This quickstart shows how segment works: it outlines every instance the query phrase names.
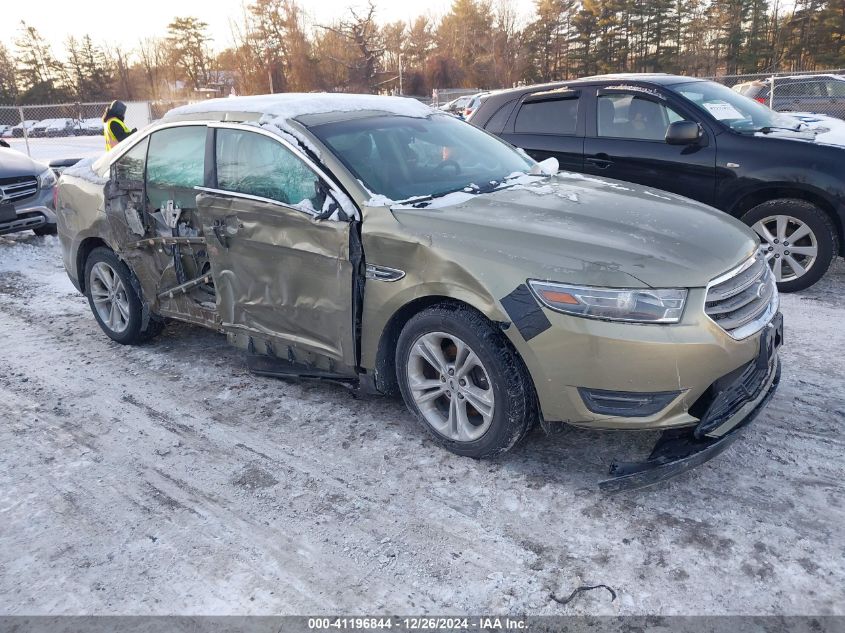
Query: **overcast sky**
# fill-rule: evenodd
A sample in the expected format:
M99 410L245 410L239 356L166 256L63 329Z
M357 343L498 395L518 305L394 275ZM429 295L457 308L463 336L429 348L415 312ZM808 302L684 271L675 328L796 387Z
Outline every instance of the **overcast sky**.
M87 33L98 43L121 43L127 48L133 48L141 38L166 35L167 24L176 16L195 16L208 23L214 50L220 50L228 46L231 40L230 22L239 18L243 12L241 0L142 0L117 2L106 0L43 0L30 4L24 0L2 0L3 36L4 43L11 48L20 31L20 20L34 27L52 44L56 54L62 57L65 39L70 35L80 37ZM404 0L376 0L377 18L382 23L401 19L408 20L422 14L442 15L448 10L452 0L427 0L420 2ZM343 14L348 6L365 6L367 0L299 0L314 22L330 22ZM529 16L533 9L533 0L512 0L522 16Z

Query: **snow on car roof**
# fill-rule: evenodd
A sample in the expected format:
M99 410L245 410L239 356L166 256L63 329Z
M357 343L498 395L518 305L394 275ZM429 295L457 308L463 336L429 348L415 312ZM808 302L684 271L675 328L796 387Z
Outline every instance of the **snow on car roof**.
M293 119L300 115L331 112L376 111L411 117L424 118L435 112L430 107L413 98L357 94L333 93L282 93L275 94L211 99L175 108L165 114L164 119L179 118L191 115L208 113L237 112L252 113L284 119Z

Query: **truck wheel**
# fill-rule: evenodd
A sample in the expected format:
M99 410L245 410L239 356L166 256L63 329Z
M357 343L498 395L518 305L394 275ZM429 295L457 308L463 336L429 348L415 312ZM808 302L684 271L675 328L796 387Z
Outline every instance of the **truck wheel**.
M839 250L836 230L829 216L816 205L801 199L779 199L763 203L751 209L741 219L757 233L761 241L761 249L772 269L780 292L794 292L808 288L818 281L826 272Z
M538 417L536 399L532 381L524 364L503 333L479 313L467 307L454 304L444 304L431 307L413 317L405 326L398 339L396 354L397 377L404 401L421 425L442 445L454 453L475 458L491 457L507 451L526 435Z
M86 293L92 312L103 331L111 338L120 344L137 344L150 339L160 333L163 328L163 321L149 315L145 326L143 308L132 281L132 273L124 262L120 260L113 251L101 247L93 249L86 261L85 269Z

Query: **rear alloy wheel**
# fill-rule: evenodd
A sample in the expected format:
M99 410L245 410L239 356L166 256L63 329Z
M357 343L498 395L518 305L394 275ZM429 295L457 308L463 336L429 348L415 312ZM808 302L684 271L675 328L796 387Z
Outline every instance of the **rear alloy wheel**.
M809 288L825 274L838 250L837 234L829 218L821 209L806 201L793 199L783 199L766 202L755 207L743 216L742 220L756 232L761 241L761 252L766 258L774 274L779 290L783 292L792 292Z
M111 338L120 344L135 344L143 342L160 333L163 328L163 321L152 315L145 315L142 303L133 285L132 273L126 264L111 250L104 248L96 248L90 253L85 266L86 293L92 311L102 330Z
M104 262L97 262L92 268L89 278L89 290L95 311L102 323L113 333L119 335L126 331L129 325L130 317L130 307L127 289L117 272L108 264Z
M536 399L531 378L521 359L501 330L479 313L466 306L448 303L431 307L414 316L404 327L397 342L396 357L397 377L404 401L423 427L441 444L456 454L477 458L490 457L507 451L526 435L538 417Z

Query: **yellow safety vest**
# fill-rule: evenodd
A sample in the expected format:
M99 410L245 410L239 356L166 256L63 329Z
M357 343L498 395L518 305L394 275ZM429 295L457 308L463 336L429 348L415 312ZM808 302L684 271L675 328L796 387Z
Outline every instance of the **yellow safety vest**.
M110 151L119 142L112 132L110 126L113 121L117 121L123 129L124 132L128 135L131 131L125 123L120 119L116 117L112 117L105 122L104 127L104 132L106 151Z

